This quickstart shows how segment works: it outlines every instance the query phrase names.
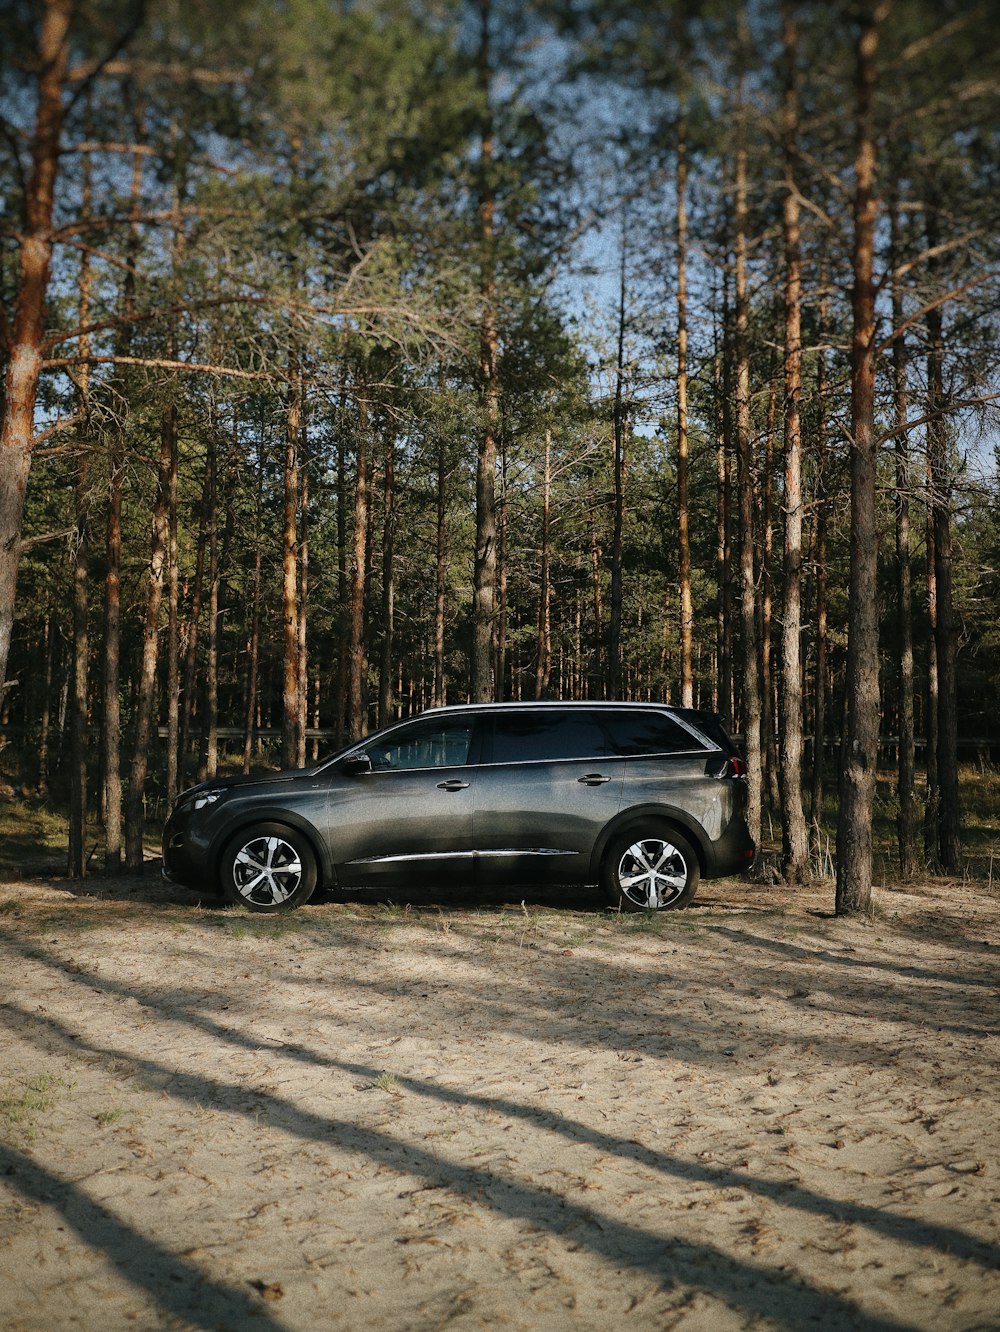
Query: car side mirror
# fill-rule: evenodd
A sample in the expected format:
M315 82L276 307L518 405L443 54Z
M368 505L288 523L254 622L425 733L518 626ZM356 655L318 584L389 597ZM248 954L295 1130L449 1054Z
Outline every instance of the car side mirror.
M361 776L372 772L372 762L370 756L363 751L349 756L343 761L342 768L345 773L351 776Z

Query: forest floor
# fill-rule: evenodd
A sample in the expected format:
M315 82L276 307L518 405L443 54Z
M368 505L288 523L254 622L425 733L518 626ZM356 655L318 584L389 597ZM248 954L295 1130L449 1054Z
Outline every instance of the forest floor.
M320 901L277 921L202 903L152 876L139 880L33 878L0 883L0 1321L5 1331L192 1329L606 1329L997 1329L1000 1306L1000 897L991 883L930 881L877 891L871 919L834 919L831 884L800 891L734 882L704 885L692 910L651 919L610 915L597 900L472 901L454 894L390 904Z

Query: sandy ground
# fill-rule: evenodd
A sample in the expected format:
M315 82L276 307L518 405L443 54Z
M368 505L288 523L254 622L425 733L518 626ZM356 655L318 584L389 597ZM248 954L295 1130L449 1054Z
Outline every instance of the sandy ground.
M608 915L597 901L385 905L321 902L279 921L209 907L152 879L116 885L90 879L84 896L58 879L0 884L0 1325L8 1332L61 1329L610 1329L983 1329L1000 1327L1000 1118L997 1114L1000 900L983 885L931 885L878 893L872 921L831 918L832 892L705 884L694 909L650 921Z

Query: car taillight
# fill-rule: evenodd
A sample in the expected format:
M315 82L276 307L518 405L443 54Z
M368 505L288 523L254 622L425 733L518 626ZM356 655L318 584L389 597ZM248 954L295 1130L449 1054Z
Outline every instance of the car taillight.
M729 761L731 772L732 777L745 777L747 774L747 764L741 757L731 756Z

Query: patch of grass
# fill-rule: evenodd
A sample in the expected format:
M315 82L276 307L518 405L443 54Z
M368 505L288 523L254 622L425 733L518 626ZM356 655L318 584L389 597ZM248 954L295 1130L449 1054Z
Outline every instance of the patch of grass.
M0 1086L0 1122L6 1135L29 1143L34 1141L37 1135L37 1119L55 1107L55 1091L62 1085L62 1080L54 1075L42 1074L28 1081L15 1081Z
M99 1127L104 1128L111 1127L121 1121L125 1113L124 1109L120 1106L114 1106L100 1112L94 1116L95 1120Z
M382 1091L395 1095L400 1095L402 1090L397 1079L396 1075L388 1071L383 1071L374 1079L370 1085L371 1089Z

